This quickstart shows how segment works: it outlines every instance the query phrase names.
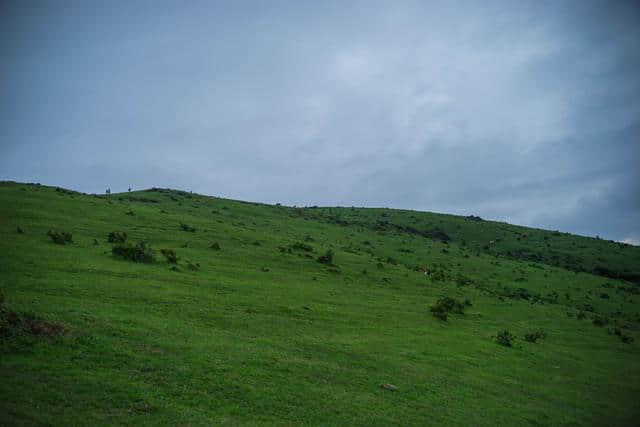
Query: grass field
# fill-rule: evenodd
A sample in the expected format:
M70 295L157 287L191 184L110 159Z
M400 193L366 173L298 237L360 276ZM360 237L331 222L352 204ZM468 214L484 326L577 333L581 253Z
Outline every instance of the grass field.
M638 425L640 414L640 248L608 241L449 215L388 209L293 207L263 205L158 189L96 197L44 185L0 183L0 287L4 300L0 322L0 425L111 425L240 425ZM107 235L115 231L127 233L127 243L149 242L156 253L154 263L131 262L114 254ZM445 296L462 303L442 320L431 309ZM47 231L71 232L72 242L56 245ZM499 344L495 336L506 328L515 338L511 347ZM173 249L179 258L177 264L167 263L160 249ZM546 336L530 343L524 335L542 329ZM331 249L333 261L318 262Z

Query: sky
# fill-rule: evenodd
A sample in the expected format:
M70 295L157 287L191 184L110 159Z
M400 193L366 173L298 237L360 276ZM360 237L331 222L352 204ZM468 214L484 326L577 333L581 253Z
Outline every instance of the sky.
M166 187L243 200L302 206L328 205L400 208L465 215L640 244L640 3L631 1L479 1L475 2L435 1L132 1L4 1L0 3L0 179L60 186L90 193Z

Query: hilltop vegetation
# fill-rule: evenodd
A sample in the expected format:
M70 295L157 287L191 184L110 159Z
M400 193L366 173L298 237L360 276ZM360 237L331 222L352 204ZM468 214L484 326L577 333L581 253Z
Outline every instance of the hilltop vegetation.
M275 206L229 200L161 188L110 195L89 195L54 187L6 182L0 184L0 418L3 424L352 424L356 425L493 424L501 425L562 424L620 425L637 423L640 394L640 248L619 243L467 217L389 209Z

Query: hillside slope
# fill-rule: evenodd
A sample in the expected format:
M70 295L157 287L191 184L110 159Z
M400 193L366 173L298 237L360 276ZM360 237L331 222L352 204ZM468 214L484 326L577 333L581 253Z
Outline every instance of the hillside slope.
M356 208L297 208L240 202L161 188L99 197L47 186L0 182L0 289L4 298L0 311L0 418L2 425L56 424L210 424L501 425L559 424L620 425L636 423L640 396L640 284L640 247L472 218L412 211ZM128 243L149 242L155 253L154 263L128 262L111 250L119 244L107 240L111 232L126 232ZM71 242L56 245L47 231L71 233ZM496 334L506 329L515 337L511 347L498 344ZM179 259L176 264L166 262L160 249L174 250ZM535 343L525 340L526 333L545 331Z

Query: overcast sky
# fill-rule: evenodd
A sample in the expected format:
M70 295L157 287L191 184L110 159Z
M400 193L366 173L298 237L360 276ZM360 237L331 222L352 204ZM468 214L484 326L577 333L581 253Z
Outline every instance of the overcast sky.
M540 1L469 2L391 1L234 1L158 1L0 2L0 179L38 182L89 192L124 191L128 188L169 187L238 199L295 205L383 206L469 215L635 243L640 242L640 7L638 2Z

